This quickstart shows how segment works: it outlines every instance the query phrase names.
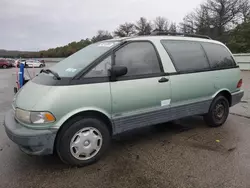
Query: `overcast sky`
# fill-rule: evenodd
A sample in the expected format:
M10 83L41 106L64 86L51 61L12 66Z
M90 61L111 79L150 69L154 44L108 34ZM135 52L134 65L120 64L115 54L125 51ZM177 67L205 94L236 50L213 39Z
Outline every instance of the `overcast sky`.
M158 16L163 16L174 22L180 22L184 16L198 6L203 0L0 0L0 49L17 50L30 50L34 51L47 49L68 44L70 42L92 37L99 29L113 31L117 28L118 25L126 22L134 22L143 16L151 20Z

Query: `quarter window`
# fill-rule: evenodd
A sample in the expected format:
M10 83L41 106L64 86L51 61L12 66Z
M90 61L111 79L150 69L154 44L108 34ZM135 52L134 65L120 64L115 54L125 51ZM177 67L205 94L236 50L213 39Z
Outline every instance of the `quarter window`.
M196 42L190 41L175 41L169 40L167 41L162 41L162 43L164 47L170 56L178 72L192 72L205 70L209 69L209 64L205 53L200 44Z
M211 65L211 68L227 68L235 66L235 63L231 55L227 49L223 46L218 44L206 43L202 43L202 45L204 48L206 52Z
M84 77L88 78L89 77L107 77L108 75L108 69L112 68L111 67L111 57L109 56L106 58L95 67L87 73Z
M117 51L115 53L115 65L122 66L126 66L128 70L128 72L125 76L145 75L149 74L160 73L161 71L159 62L157 56L156 52L152 44L148 42L134 42L128 44Z

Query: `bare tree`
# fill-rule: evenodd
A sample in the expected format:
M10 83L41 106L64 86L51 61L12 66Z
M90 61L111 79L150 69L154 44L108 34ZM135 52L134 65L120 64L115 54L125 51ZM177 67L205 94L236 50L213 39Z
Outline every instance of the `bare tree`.
M243 22L246 22L250 17L250 0L241 0L240 5L240 13L241 13L243 18Z
M195 33L196 31L195 23L196 17L195 19L196 15L193 13L191 13L187 15L183 18L183 22L181 22L179 27L180 27L181 32L186 33Z
M160 17L156 17L156 19L154 21L154 29L158 31L168 31L169 27L169 22L166 18L162 17L158 16Z
M132 23L128 23L126 22L125 24L121 24L115 32L114 30L114 35L120 37L126 37L134 35L136 33L135 30L135 25Z
M213 25L217 28L217 35L220 36L224 33L223 32L231 28L232 25L238 24L240 11L241 9L241 0L208 0L206 4L204 5L208 10L214 23Z
M151 33L152 29L152 24L149 22L148 22L146 18L142 17L139 19L140 20L136 22L135 28L136 30L138 35L149 35Z
M229 30L233 28L240 23L240 20L242 20L242 14L245 20L248 16L248 4L249 0L206 0L206 2L201 4L195 11L189 14L185 17L180 25L181 30L185 32L192 33L196 33L210 35L214 38L220 39L222 35Z
M94 42L96 42L109 39L113 38L111 34L107 31L103 30L98 30L97 35L93 37L91 41Z
M206 6L202 5L201 5L199 9L196 10L195 23L195 29L196 33L206 35L212 35L212 33L211 29L215 28L214 27L214 22L210 15L209 10Z
M172 22L170 25L169 30L169 32L174 33L178 32L177 31L177 28L176 23Z
M206 6L202 5L199 6L194 12L190 13L184 17L183 21L180 25L182 32L190 33L209 34L210 28L213 27L213 23L208 10Z

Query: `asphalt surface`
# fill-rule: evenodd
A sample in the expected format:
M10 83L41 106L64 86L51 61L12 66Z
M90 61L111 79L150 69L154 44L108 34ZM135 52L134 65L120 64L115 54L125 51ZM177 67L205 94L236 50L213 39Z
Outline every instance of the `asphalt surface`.
M115 187L144 188L212 188L246 188L250 187L250 78L250 72L242 72L244 83L244 88L246 92L243 101L231 110L231 114L223 127L217 128L208 128L200 117L192 117L176 121L174 124L169 124L155 126L120 136L113 141L110 149L107 153L98 163L82 168L71 168L65 165L55 156L39 157L29 156L21 152L17 146L9 140L5 133L2 123L4 119L4 113L9 109L13 96L13 87L12 74L16 69L1 70L0 71L0 188L46 188L79 188L86 187L91 188L106 187L111 188Z

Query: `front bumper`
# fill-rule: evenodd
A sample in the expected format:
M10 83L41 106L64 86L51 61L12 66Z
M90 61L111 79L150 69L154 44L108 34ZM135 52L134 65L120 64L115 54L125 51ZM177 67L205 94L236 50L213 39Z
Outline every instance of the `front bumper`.
M239 103L240 103L241 100L244 95L244 90L240 90L240 91L232 93L231 95L232 97L231 106L233 106Z
M20 146L21 150L28 154L35 155L46 155L53 154L54 144L55 139L57 131L45 130L36 130L27 128L23 126L16 121L14 117L14 111L10 109L5 115L4 125L7 136L15 143Z

